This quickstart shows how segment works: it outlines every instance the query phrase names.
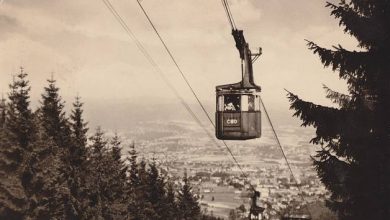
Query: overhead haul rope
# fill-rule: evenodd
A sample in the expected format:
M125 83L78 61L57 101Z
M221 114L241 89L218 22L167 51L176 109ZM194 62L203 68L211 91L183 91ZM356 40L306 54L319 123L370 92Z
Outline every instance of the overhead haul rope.
M303 191L299 185L296 176L295 176L287 157L277 134L272 122L261 96L258 97L260 97L260 101L263 108L266 116L271 128L276 141L282 153L284 159L287 165L292 177L294 180L296 186L300 192L300 195L303 201L307 202L303 195ZM236 29L233 16L230 10L228 0L221 0L228 18L230 25L231 23L232 29ZM305 207L310 214L311 216L311 213L307 205Z
M273 134L285 160L289 170L294 180L295 184L295 185L300 192L300 196L302 200L308 203L303 195L303 191L299 184L298 183L296 176L294 174L290 164L282 146L278 136L271 120L267 110L261 96L259 96L261 105L262 105L263 109L268 121L273 133ZM307 210L310 214L311 216L311 213L307 205L307 204L305 206Z
M202 103L194 90L188 80L184 73L178 64L172 53L154 25L149 16L145 10L140 2L140 0L137 0L138 3L140 7L150 24L157 35L174 64L178 70L181 76L189 88L193 95L196 99L202 110L207 117L209 121L215 129L215 125L209 114ZM233 153L224 140L221 140L227 150L245 178L253 190L255 189L253 185L248 180L248 176L243 170L240 164L236 158ZM233 19L232 22L234 22Z
M224 8L229 22L233 31L234 29L235 31L236 27L231 11L228 3L227 0L221 0L222 4Z
M196 115L191 109L189 106L179 94L175 88L172 85L166 78L159 67L140 42L135 35L131 30L126 23L112 5L109 0L102 0L105 5L114 16L115 18L126 32L129 37L135 42L138 48L147 59L150 63L160 75L163 79L165 83L169 86L178 98L179 98L186 109L191 115L196 122L201 126L206 133L217 146L219 149L219 144L217 143L215 139L199 120ZM243 171L241 167L238 163L238 162L232 153L230 149L228 149L229 153L232 155L233 159L238 166L242 173L245 178L247 178L247 176ZM204 112L205 110L202 104ZM224 141L225 146L227 146L225 142ZM211 120L208 115L207 115L210 120ZM251 187L253 188L252 184Z
M266 116L272 130L273 134L280 149L282 153L283 157L294 180L296 186L300 192L301 197L303 201L307 202L303 195L303 192L301 188L298 183L296 176L295 176L287 157L282 146L278 136L271 120L261 96L259 96L260 98L261 105L262 105ZM226 13L230 24L231 24L232 28L232 29L236 29L233 16L230 10L229 4L228 0L221 0ZM307 205L305 206L307 210L310 214L311 214L310 210L309 210Z
M136 43L136 45L148 61L153 67L156 73L160 74L159 75L163 80L166 84L172 91L194 120L204 131L213 143L219 148L220 148L220 146L217 142L214 137L201 122L194 112L191 108L180 95L178 91L176 89L165 76L165 75L161 69L147 51L142 44L131 30L127 24L122 18L119 13L118 13L110 2L109 0L102 0L105 5L126 32L129 37Z
M139 0L137 1L144 14L163 45L165 49L175 65L179 72L201 107L203 111L215 129L215 125L212 120L208 113L205 109L204 106L199 99L191 85L187 79L185 75L176 61L176 60L167 46L165 42L161 36L145 10ZM260 100L267 117L278 145L281 151L286 162L290 172L294 180L303 200L306 201L303 195L303 192L293 172L290 164L282 146L275 130L272 123L261 97L260 96ZM232 27L232 29L236 29L234 19L230 10L229 4L226 0L222 0L223 5L229 21ZM224 140L222 140L223 144L231 155L236 164L246 179L248 180L248 177L243 170L238 162L236 158ZM255 189L252 184L248 181L252 189ZM307 211L311 213L306 204Z

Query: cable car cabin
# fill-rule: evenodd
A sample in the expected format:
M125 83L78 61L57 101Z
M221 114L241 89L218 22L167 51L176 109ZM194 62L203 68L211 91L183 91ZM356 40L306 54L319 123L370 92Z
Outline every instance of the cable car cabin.
M261 137L261 116L259 94L260 91L255 89L243 89L245 88L230 90L229 88L225 88L222 86L217 87L217 101L216 124L216 135L218 139L229 140L243 140L257 138Z
M223 140L242 140L258 138L261 136L261 125L260 96L261 88L255 84L253 79L252 64L260 54L260 53L252 55L241 30L233 30L233 35L236 42L236 47L238 48L242 62L242 81L237 83L217 86L216 91L216 138ZM253 55L255 58L251 59Z

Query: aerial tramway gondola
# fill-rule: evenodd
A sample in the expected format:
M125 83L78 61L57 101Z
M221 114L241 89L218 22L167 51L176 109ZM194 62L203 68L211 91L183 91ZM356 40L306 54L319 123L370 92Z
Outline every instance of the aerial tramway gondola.
M232 29L232 34L235 40L237 49L239 50L241 60L242 78L241 82L231 84L216 86L217 107L216 116L216 135L218 139L227 140L241 140L259 138L261 135L261 117L260 104L262 104L266 116L274 133L276 139L292 175L297 183L291 168L271 122L270 118L260 97L261 88L254 83L252 63L261 55L261 47L258 53L252 54L246 41L243 35L243 31L236 28L228 5L227 0L221 0L227 13ZM182 77L193 94L209 120L213 123L211 118L208 114L189 82L162 38L153 24L148 15L142 6L140 0L136 0L165 48L167 52L179 71ZM118 21L132 39L136 42L138 47L152 65L157 68L157 72L161 74L160 70L157 65L136 37L132 33L125 22L124 22L110 3L106 5L115 17L119 16ZM257 200L261 195L250 183L252 193L248 219L253 220L262 219L262 214L266 208L257 205ZM202 126L202 124L194 113L168 81L164 80L174 92L197 122ZM307 220L311 220L311 215L302 214L300 215L286 215L282 216L282 220L298 219ZM223 142L228 151L242 173L243 177L248 181L248 177L244 172L227 144ZM204 130L209 134L207 129Z
M241 82L230 84L216 86L216 138L224 140L242 140L258 138L261 136L261 123L260 96L261 87L254 83L252 63L261 55L261 47L258 53L252 55L248 44L245 40L242 30L238 30L232 26L232 34L236 43L236 46L239 51L241 62L242 78Z

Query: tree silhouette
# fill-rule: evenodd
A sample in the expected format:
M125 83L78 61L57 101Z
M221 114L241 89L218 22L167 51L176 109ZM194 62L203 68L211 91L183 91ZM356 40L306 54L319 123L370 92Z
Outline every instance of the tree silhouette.
M48 86L44 88L44 92L42 95L42 106L40 111L46 133L54 140L57 145L61 147L65 147L70 145L70 130L68 122L65 116L64 108L64 104L60 95L59 94L59 89L56 85L56 80L52 79L47 80Z
M314 165L321 180L332 194L327 202L328 206L339 215L340 219L390 219L390 159L390 145L389 141L390 127L390 67L389 63L390 55L390 2L386 0L374 0L370 1L354 0L346 1L342 0L338 5L328 3L327 7L331 8L331 14L338 19L345 32L356 38L359 43L360 51L350 51L339 45L332 50L323 48L312 42L308 41L308 46L314 53L319 55L321 61L325 67L331 67L333 71L337 71L340 78L346 80L348 87L348 94L342 94L324 86L328 98L334 102L338 107L326 107L302 100L296 95L289 92L288 96L291 104L291 109L295 110L295 115L303 121L302 126L313 126L316 130L316 135L310 142L322 146L313 159Z
M71 141L69 145L69 151L67 157L68 157L67 161L69 166L68 171L67 183L70 190L69 206L68 213L75 218L86 218L85 212L88 201L87 195L89 190L87 184L86 178L88 170L88 164L87 157L88 157L86 145L87 145L87 130L88 132L87 124L83 118L83 108L82 110L83 103L80 102L80 98L81 97L77 96L73 104L73 108L70 117Z
M26 79L27 75L23 68L20 68L20 72L9 86L11 90L8 95L9 101L7 106L3 106L3 114L6 112L3 126L0 129L0 199L0 218L20 219L26 216L25 210L29 208L29 202L28 195L24 188L31 179L31 175L28 171L27 165L30 158L31 147L34 137L35 129L33 125L33 114L29 106L29 93L30 89L28 80Z
M180 219L188 220L197 219L200 217L200 207L198 203L197 198L193 195L191 191L192 189L190 185L189 181L187 177L187 173L185 172L183 179L183 183L178 194L178 207L180 211Z
M0 100L0 129L3 129L5 127L6 115L6 101L4 97L2 95L2 98Z
M26 74L22 67L20 72L14 79L10 86L11 91L8 96L8 102L0 99L0 219L138 219L142 220L155 219L217 219L200 214L200 208L195 196L191 192L191 188L186 177L180 192L176 193L174 184L161 175L160 170L155 161L147 163L145 159L138 160L134 144L132 145L126 163L122 159L122 143L117 135L110 139L106 138L104 132L98 128L87 143L87 123L84 122L82 104L77 96L69 119L65 116L64 105L53 79L48 80L49 84L45 89L42 98L41 106L34 112L30 109L29 93L30 89ZM178 211L182 206L184 211ZM178 199L174 198L178 193Z

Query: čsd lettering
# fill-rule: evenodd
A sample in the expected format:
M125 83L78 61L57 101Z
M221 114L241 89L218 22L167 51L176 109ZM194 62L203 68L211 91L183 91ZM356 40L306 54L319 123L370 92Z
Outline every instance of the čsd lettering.
M238 120L236 119L227 119L226 123L230 125L233 125L238 123Z

